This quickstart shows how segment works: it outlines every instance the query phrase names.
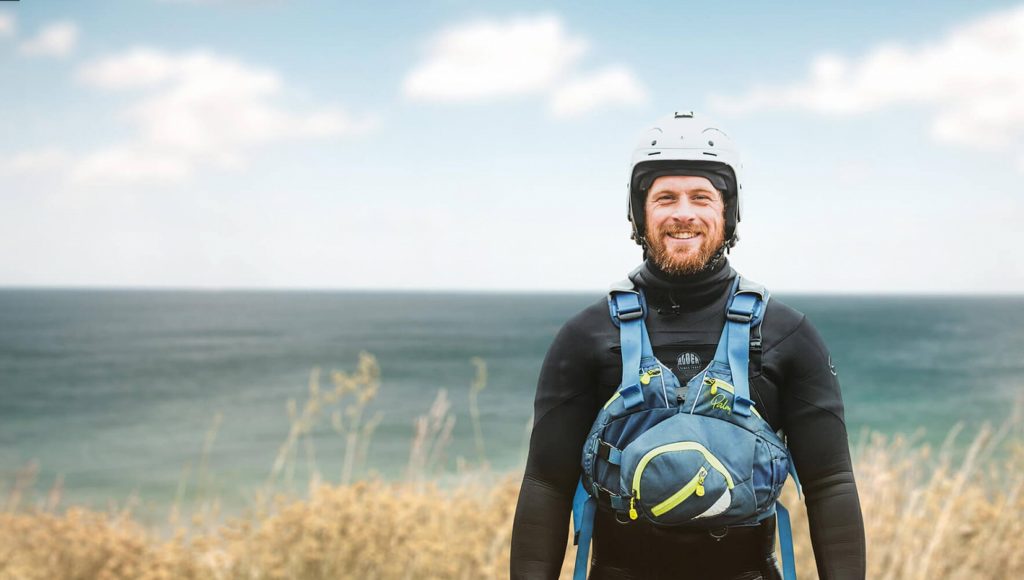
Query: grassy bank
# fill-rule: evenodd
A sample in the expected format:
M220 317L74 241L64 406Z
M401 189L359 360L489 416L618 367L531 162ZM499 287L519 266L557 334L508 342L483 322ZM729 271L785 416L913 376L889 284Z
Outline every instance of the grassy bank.
M334 388L327 391L311 380L309 401L303 406L290 405L293 426L268 474L268 493L245 514L225 519L205 507L188 513L176 506L167 533L143 527L128 510L100 513L73 507L61 509L58 497L29 502L13 497L20 487L12 486L0 518L0 579L193 578L253 579L274 578L507 578L510 536L521 475L470 471L443 488L433 483L431 467L442 452L453 422L443 397L416 423L407 476L401 483L353 479L375 421L363 419L363 409L376 392L378 375L373 358L365 358L356 372L331 374ZM868 535L869 578L1024 578L1024 440L1021 421L1013 418L996 429L983 428L965 453L951 454L958 428L951 432L948 444L935 451L906 438L866 435L857 443L856 470ZM336 484L315 476L306 495L298 497L273 492L274 486L301 459L317 474L309 430L320 415L329 416L350 451ZM787 502L794 514L798 571L802 578L816 577L803 506L787 488ZM471 391L475 416L475 394L485 385L485 370L479 362L480 374ZM569 578L574 549L566 553L562 577Z

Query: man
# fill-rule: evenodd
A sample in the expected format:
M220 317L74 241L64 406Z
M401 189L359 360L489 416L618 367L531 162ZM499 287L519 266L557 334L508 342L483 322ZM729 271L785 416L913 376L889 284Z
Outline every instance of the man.
M736 227L740 217L740 162L730 139L714 125L692 114L676 114L649 130L634 153L629 190L629 218L633 225L633 238L644 250L645 262L629 276L647 299L646 325L656 357L685 384L712 359L725 322L725 308L736 273L729 265L725 253L737 242ZM772 297L761 322L761 347L750 351L750 393L758 412L775 430L783 430L803 487L818 574L823 579L865 578L865 544L862 518L850 457L839 384L828 351L817 331L802 314ZM582 445L601 406L616 392L622 373L618 330L610 319L607 301L604 297L569 320L558 333L544 360L535 398L535 418L526 470L520 493L512 537L511 574L513 578L557 579L565 554L571 500L579 478ZM754 526L730 527L725 534L678 528L656 528L639 520L620 524L611 513L599 509L594 523L591 579L659 578L726 579L779 578L774 552L775 517Z

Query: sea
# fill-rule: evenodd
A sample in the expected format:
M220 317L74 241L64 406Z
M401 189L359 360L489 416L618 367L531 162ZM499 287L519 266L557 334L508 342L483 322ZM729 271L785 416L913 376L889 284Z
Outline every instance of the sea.
M104 510L131 507L144 518L157 519L174 507L214 498L227 513L250 507L267 487L302 491L314 472L326 483L364 477L395 479L415 474L442 477L484 470L490 473L514 472L524 466L538 372L548 346L565 320L602 297L600 292L578 294L64 289L0 289L0 503L54 501ZM955 424L963 423L962 443L986 421L1000 424L1020 401L1024 376L1024 296L860 296L780 294L776 297L806 314L828 343L842 388L852 448L872 432L915 434L919 442L938 445ZM323 395L335 389L335 372L353 374L368 353L379 367L379 389L366 395L360 412L349 411L361 391L350 392L301 419L314 381ZM426 434L414 451L418 427ZM347 436L359 420L358 438Z

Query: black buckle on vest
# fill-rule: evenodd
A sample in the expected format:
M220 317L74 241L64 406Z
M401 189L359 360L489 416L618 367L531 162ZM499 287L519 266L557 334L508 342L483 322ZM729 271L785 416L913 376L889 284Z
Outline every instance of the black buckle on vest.
M745 323L752 321L754 315L743 312L733 312L731 309L727 314L727 319L734 322Z
M643 317L643 310L642 306L638 306L636 309L622 310L617 311L617 316L620 321L627 321L637 319Z
M598 440L597 456L607 461L608 461L611 453L611 451L615 450L615 447L602 440Z
M594 486L596 493L596 499L601 503L610 507L611 503L611 497L616 495L609 490L601 486L595 482Z

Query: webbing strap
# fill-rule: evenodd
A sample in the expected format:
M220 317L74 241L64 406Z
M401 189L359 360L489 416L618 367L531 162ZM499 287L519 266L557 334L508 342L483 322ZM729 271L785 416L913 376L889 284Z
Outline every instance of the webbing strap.
M586 580L588 570L590 545L592 536L596 502L585 489L581 478L578 484L573 501L573 521L577 550L573 580Z
M798 494L798 498L802 499L802 486L798 477L794 461L791 453L787 444L786 451L788 456L789 474L793 478L796 489Z
M598 441L597 456L605 460L613 465L620 465L622 452L620 450L604 441L599 439Z
M757 300L756 296L744 293L735 295L727 315L728 341L728 361L732 376L735 393L733 411L743 416L749 416L753 402L750 398L749 384L748 380L749 357L750 325Z
M727 318L727 322L723 329L723 333L719 340L713 359L724 366L729 364L728 353L728 340L729 326ZM740 282L740 278L738 275L733 282L730 291L730 297L727 306L727 316L728 310L731 306Z
M585 487L581 476L574 494L572 508L572 515L574 530L574 544L577 544L583 521L583 510L585 502L590 496Z
M613 291L614 311L620 327L620 344L622 359L622 378L618 391L627 409L643 403L644 398L639 382L639 372L642 357L653 357L653 352L643 319L643 310L638 292Z
M796 580L796 574L793 545L791 524L788 510L784 506L781 502L777 502L776 508L778 529L783 568L783 580Z
M751 416L750 407L754 404L750 397L748 372L749 372L750 327L760 298L758 294L744 291L740 291L731 296L727 309L727 320L715 354L715 361L727 365L731 372L733 385L735 390L734 397L733 412L743 416ZM738 276L733 286L734 291L738 285Z

